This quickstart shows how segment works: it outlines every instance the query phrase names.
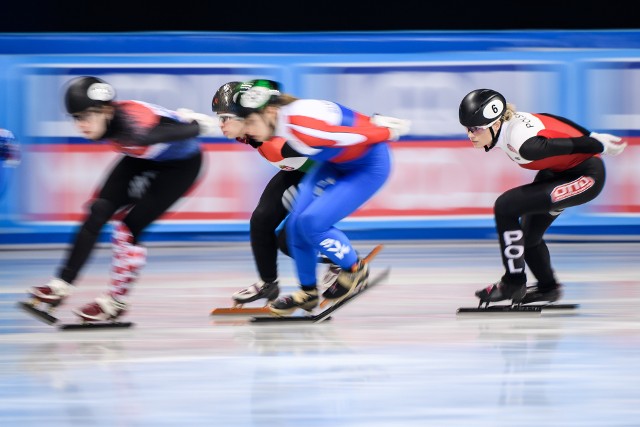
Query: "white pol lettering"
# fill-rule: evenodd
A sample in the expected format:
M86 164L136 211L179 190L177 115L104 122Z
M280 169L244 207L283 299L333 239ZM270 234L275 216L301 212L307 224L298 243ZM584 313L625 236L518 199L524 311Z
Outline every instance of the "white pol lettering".
M515 260L520 259L524 253L524 246L520 244L513 244L516 243L521 243L523 236L523 232L520 230L512 230L503 232L504 239L506 246L503 253L507 259L507 263L510 273L522 273L525 268L516 268L515 264Z

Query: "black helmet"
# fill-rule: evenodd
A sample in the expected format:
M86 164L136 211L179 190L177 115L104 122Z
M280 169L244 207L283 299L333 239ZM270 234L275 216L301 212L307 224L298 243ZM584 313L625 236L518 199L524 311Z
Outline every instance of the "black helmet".
M224 84L217 90L212 99L211 104L212 111L217 114L225 114L223 113L238 115L238 108L234 101L234 95L237 95L241 82L233 81Z
M81 112L91 107L99 107L110 103L115 97L115 91L113 87L99 78L87 76L78 77L69 82L65 95L65 103L66 109L69 114L73 114Z
M503 95L491 89L477 89L469 93L464 97L459 106L459 120L462 125L466 127L471 127L486 126L497 120L503 115L506 110L506 101Z
M241 117L247 117L249 114L262 111L268 105L274 102L281 95L279 83L271 80L259 79L246 82L239 85L237 89L238 94L234 94L234 102L237 108L237 114Z

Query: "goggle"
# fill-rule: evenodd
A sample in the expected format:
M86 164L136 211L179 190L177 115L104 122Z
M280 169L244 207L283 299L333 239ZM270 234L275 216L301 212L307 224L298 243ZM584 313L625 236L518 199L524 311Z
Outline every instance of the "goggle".
M469 132L473 134L476 134L489 128L499 120L499 118L486 125L482 126L465 127L468 133Z
M230 120L234 120L241 121L244 119L233 114L218 114L219 120L221 124L222 124Z

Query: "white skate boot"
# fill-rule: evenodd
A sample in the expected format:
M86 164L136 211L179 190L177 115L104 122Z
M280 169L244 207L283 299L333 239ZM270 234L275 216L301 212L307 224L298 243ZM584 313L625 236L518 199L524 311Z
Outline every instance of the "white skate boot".
M84 306L78 309L74 309L73 313L80 317L84 322L95 322L114 321L126 312L127 308L127 304L116 300L110 295L104 295L95 299L95 301Z
M40 302L48 304L53 307L59 305L65 298L71 294L72 286L67 282L57 278L52 278L48 283L43 286L35 287L32 288L28 291L31 296Z
M57 278L53 278L48 283L43 286L33 287L27 291L31 298L27 301L19 301L18 306L30 314L35 316L39 320L43 321L49 324L55 324L58 320L54 313L57 306L61 304L67 296L71 293L73 286L66 282Z

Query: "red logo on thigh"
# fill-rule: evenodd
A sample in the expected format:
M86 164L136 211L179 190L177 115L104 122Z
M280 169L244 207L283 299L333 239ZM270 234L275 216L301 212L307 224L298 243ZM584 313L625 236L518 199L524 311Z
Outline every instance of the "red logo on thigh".
M587 176L583 176L571 182L556 187L552 190L551 195L551 199L553 203L575 196L582 193L592 187L595 183L594 179Z

